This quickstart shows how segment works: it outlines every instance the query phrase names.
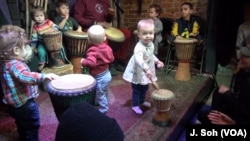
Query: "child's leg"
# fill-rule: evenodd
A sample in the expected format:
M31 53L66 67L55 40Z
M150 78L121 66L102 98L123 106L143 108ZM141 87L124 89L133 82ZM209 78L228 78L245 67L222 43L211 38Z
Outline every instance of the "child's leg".
M47 51L45 47L44 48L43 44L39 44L37 47L39 62L39 64L45 63L47 59Z
M44 46L43 44L39 44L37 47L37 50L39 62L39 70L42 70L45 65L45 64L47 60L47 51Z
M108 105L108 88L112 78L109 70L108 70L103 73L102 73L95 77L97 82L96 93L96 100L98 103L100 107L99 110L100 112L105 113L107 112L109 108Z
M142 114L143 112L140 108L139 106L140 102L140 97L141 97L140 95L142 94L141 90L143 86L144 85L134 84L132 82L132 87L133 91L132 96L132 110L137 114Z
M38 141L38 132L40 124L40 120L39 115L38 104L33 100L35 99L30 99L24 105L19 108L14 108L9 106L8 109L9 113L14 117L17 128L20 138L21 141L27 140L31 141Z
M143 104L145 101L146 93L149 87L149 85L141 85L140 88L140 92L141 92L139 96L139 104Z

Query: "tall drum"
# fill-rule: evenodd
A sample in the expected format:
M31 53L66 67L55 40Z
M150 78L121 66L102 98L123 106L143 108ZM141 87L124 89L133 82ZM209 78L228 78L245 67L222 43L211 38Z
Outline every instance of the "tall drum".
M153 104L156 109L157 110L155 115L152 120L152 123L161 127L164 127L168 125L170 121L169 118L168 111L169 111L172 104L172 102L174 98L174 93L172 91L165 89L161 89L157 90L154 90L152 93L151 97L153 100Z
M86 52L88 45L88 41L87 39L88 37L86 32L85 32L67 31L65 33L64 31L64 36L66 48L67 52L69 55L70 60L73 65L73 67L74 73L81 74L82 72L82 66L80 62L81 58L86 54Z
M175 77L176 80L183 81L187 81L191 80L190 65L190 61L193 55L195 48L196 45L198 41L197 39L191 38L185 39L185 38L183 39L178 39L174 40L174 42L176 49L176 54L178 61L178 66L177 71Z
M62 55L61 54L61 49L63 48L62 39L62 33L59 31L54 31L56 32L52 32L44 33L43 35L43 39L45 46L46 50L47 49L49 53L49 66L52 67L60 67L64 65L65 63L65 62Z
M71 105L76 103L85 102L89 103L93 105L95 104L96 81L92 76L85 74L68 74L66 75L60 77L60 78L53 80L48 83L46 88L50 96L54 109L57 118L60 119L61 116L66 109Z

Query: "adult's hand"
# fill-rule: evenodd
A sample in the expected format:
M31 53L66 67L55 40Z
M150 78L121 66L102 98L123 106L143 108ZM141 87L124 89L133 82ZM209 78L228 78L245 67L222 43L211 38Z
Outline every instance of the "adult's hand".
M236 122L230 117L227 115L218 111L212 110L214 111L212 111L208 114L208 118L211 122L212 123L218 125L235 125Z

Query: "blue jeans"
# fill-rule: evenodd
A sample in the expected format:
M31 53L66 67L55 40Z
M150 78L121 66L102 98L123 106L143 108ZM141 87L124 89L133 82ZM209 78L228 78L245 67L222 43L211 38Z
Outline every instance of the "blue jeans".
M132 94L132 106L135 107L133 106L138 106L143 103L144 103L145 99L146 93L149 87L149 85L143 85L130 83L132 84L133 93Z
M97 80L96 93L96 103L97 101L100 107L99 110L100 112L105 113L107 112L109 107L108 106L108 88L110 83L112 79L110 71L107 68L107 70L95 76L96 82Z
M38 141L38 132L40 125L40 121L38 105L34 100L35 99L30 99L22 106L18 108L15 108L8 106L8 111L10 114L15 120L16 126L17 126L17 130L19 135L20 141Z

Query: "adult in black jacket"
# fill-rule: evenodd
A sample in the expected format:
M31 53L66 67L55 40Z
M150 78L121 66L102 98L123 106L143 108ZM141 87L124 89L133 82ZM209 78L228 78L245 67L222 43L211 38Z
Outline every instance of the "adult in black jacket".
M229 89L229 88L224 85L221 85L218 90L218 93L214 93L213 95L211 109L210 111L201 111L198 116L198 118L202 124L211 125L211 124L224 125L250 125L250 47L242 47L240 50L241 56L238 64L238 68L240 68L240 70L237 75L238 78L237 85L239 88L239 92L237 95L232 93Z

